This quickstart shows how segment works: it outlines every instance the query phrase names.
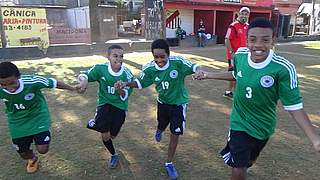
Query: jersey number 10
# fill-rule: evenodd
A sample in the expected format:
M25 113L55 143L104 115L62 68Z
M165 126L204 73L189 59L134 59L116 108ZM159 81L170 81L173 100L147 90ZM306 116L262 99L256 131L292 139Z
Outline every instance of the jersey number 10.
M107 89L109 94L115 94L115 88L110 86L108 86Z

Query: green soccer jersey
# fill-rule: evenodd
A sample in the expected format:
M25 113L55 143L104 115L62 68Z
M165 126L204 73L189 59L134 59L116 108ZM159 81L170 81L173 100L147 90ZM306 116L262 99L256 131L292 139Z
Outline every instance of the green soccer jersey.
M260 63L254 63L251 59L249 50L245 48L239 49L234 57L234 68L233 75L236 80L236 85L235 94L233 100L233 106L231 116L231 129L240 131L244 131L250 135L258 139L264 140L270 137L274 132L276 121L276 108L277 102L280 98L285 110L298 110L303 108L302 99L300 95L297 76L295 66L285 59L277 55L270 49L269 55L265 61Z
M185 77L188 75L193 74L198 66L187 60L180 57L174 56L170 56L166 65L161 68L153 61L145 65L142 70L140 77L135 80L137 83L140 89L150 86L151 84L155 84L156 91L158 92L158 101L162 103L170 104L175 105L180 105L188 102L188 94L187 90L185 86Z
M29 76L25 75L27 76L22 76L19 80L19 87L16 92L12 93L4 89L0 88L0 99L4 102L6 106L6 110L5 112L7 116L10 133L13 139L27 136L37 134L41 132L48 131L50 127L50 116L47 104L45 99L41 92L41 88L55 88L57 84L56 80L52 78L47 78L39 76Z
M121 80L125 82L130 82L133 80L133 76L130 70L126 67L122 66L119 72L114 72L111 68L111 67L110 63L106 63L102 64L97 64L93 66L93 67L83 74L88 80L88 82L92 82L97 81L99 84L99 88L97 93L98 99L98 106L100 106L106 104L110 104L118 108L123 110L127 110L128 108L128 96L132 93L132 89L127 87L124 89L125 93L125 96L123 97L118 94L114 87L114 85L117 81Z

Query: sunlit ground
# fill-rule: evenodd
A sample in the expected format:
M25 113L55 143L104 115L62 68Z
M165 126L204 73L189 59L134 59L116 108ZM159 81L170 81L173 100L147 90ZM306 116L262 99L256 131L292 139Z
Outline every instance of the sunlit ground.
M156 128L156 94L153 87L135 91L130 98L129 111L124 125L119 135L114 141L117 150L121 157L120 166L114 170L107 169L107 163L109 156L101 142L99 134L85 128L87 120L93 117L95 112L97 83L91 83L87 92L83 95L60 90L45 90L52 118L52 136L51 149L48 154L40 156L41 169L38 173L31 175L25 174L25 164L11 146L11 142L6 125L4 112L0 113L0 164L0 179L60 179L109 179L130 180L134 179L155 180L162 180L167 178L163 165L166 160L166 155L169 137L169 131L165 132L161 143L156 143L153 138L153 134ZM222 97L223 92L227 86L227 82L210 80L206 81L192 81L189 76L185 81L190 93L190 101L187 119L187 129L180 140L175 159L175 164L180 175L180 179L187 180L220 179L228 179L231 170L224 164L218 153L225 145L229 124L229 119L231 101ZM287 179L300 179L304 180L317 179L320 175L319 169L320 155L314 151L307 138L287 113L279 105L278 114L278 125L275 133L271 138L258 160L249 173L248 179L254 180ZM319 133L320 124L319 97L320 78L320 58L316 56L319 52L316 46L320 42L309 42L314 45L310 46L308 41L306 48L303 44L281 46L276 48L286 57L295 64L299 75L301 92L304 98L305 108ZM22 61L14 61L24 74L36 74L54 77L71 84L76 83L76 78L80 71L86 70L97 63L103 63L107 61L103 56L88 56L84 57L63 58ZM172 55L181 55L202 66L208 71L225 71L227 65L223 48L195 48L188 51L176 49ZM141 67L152 59L151 52L135 52L125 54L125 64L136 76L140 71Z
M308 41L310 42L306 42L305 46L307 47L305 48L316 49L320 49L320 42L318 41Z

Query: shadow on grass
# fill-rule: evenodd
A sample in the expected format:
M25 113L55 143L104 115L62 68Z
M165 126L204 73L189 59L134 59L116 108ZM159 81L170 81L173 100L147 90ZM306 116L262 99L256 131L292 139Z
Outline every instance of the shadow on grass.
M153 134L156 129L156 95L154 87L141 90L135 90L130 98L128 115L120 133L114 141L115 147L121 156L120 165L117 169L111 170L106 167L110 156L101 141L99 133L85 129L87 120L93 117L95 112L97 84L91 83L86 93L82 95L60 90L46 90L45 92L52 118L52 137L51 150L47 155L41 156L41 171L33 175L26 175L24 163L11 147L11 141L4 121L0 121L0 153L0 163L7 165L0 167L0 179L67 179L117 179L121 180L142 179L149 179L158 180L166 179L166 174L163 165L166 159L170 131L165 131L162 142L156 143L153 138ZM187 117L187 128L179 143L175 159L175 164L180 175L180 179L190 180L205 179L228 179L230 171L217 154L225 144L229 125L230 101L221 96L227 86L227 82L219 81L192 81L189 76L185 81L191 95ZM279 107L277 132L271 139L258 161L249 174L249 179L311 179L320 175L316 168L320 158L316 156L306 138L288 115ZM60 60L52 62L31 61L21 64L21 71L28 73L36 72L42 75L51 75L70 83L74 82L76 75L80 71L89 69L93 64L104 62L105 59L80 59L74 62L70 60ZM315 65L320 62L311 58L303 62L297 56L291 56L297 66L298 72L306 76L300 79L302 86L302 93L305 99L308 111L316 116L318 111L315 95L320 84L317 80L319 72L315 70L306 69L305 66ZM201 52L203 58L195 57L190 59L195 62L204 64L208 70L216 70L223 67L221 58L209 52ZM145 61L134 60L125 62L136 76L141 66ZM4 114L0 113L0 117L4 119ZM215 59L211 62L208 58ZM144 55L140 55L142 60Z

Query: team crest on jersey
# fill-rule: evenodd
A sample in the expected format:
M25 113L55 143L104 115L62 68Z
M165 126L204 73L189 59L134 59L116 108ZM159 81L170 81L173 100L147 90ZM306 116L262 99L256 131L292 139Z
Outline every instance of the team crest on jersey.
M178 76L178 72L176 70L172 70L170 73L170 77L173 78L177 78Z
M29 94L25 95L24 99L27 100L32 100L34 98L35 94L33 93L27 93Z
M264 76L260 79L260 83L263 87L267 88L271 87L274 83L274 81L273 77L272 77L268 75L265 76Z

